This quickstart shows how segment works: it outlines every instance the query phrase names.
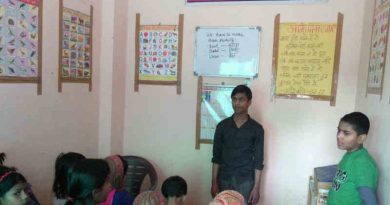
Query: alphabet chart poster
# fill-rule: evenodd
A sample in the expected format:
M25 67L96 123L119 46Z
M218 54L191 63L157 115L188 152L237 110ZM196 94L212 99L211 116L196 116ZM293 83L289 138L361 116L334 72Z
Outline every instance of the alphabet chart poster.
M62 37L62 78L72 78L76 79L83 78L91 78L91 21L90 16L74 10L67 8L63 8Z
M136 15L135 36L135 59L134 66L135 64L134 75L134 91L138 93L140 84L156 85L175 86L177 94L181 94L181 81L182 59L183 36L184 14L179 14L179 20L178 25L161 25L160 23L157 25L141 25L141 16L138 12Z
M385 70L386 59L388 36L389 24L390 0L376 6L373 19L374 18L372 31L372 35L370 55L369 69L368 74L367 89L367 93L377 94L382 95L384 74Z
M39 30L39 0L0 0L0 77L33 77L37 78L39 75L38 65L39 57L39 42L38 38Z
M143 25L139 33L139 80L166 81L177 81L178 48L179 37L178 30L178 26L172 25Z

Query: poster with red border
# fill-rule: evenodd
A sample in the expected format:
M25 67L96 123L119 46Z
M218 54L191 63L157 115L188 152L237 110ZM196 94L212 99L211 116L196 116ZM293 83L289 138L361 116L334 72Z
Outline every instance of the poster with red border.
M32 5L37 6L39 6L39 0L18 0L21 2Z
M255 2L262 3L305 3L322 2L326 2L329 0L186 0L186 3L190 4L193 3L252 3L250 2L255 3Z
M168 26L170 25L145 25L141 27L139 35L139 42L140 46L139 55L139 80L166 81L177 81L177 74L178 52L178 44L179 40L178 29L176 25Z
M25 1L8 0L6 1L0 1L0 77L38 77L38 68L39 54L38 50L39 46L39 7L28 3L38 3L38 1L31 1L23 0Z

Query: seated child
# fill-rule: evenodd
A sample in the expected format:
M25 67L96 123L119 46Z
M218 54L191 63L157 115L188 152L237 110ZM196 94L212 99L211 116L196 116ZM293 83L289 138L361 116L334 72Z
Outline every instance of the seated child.
M134 200L134 199L127 191L123 190L123 184L124 178L128 168L127 162L119 155L113 155L111 156L110 156L105 159L108 164L110 168L110 171L109 180L113 187L112 191L109 194L105 202L101 203L101 205L132 205Z
M136 196L133 205L164 205L164 198L159 191L145 191Z
M346 150L346 152L338 165L338 169L328 196L328 205L378 205L376 193L378 182L378 170L374 160L363 146L363 142L366 140L370 125L369 119L363 113L357 112L353 112L341 118L338 126L337 139L337 145L339 149Z
M105 159L107 162L110 168L110 180L112 184L113 187L118 190L123 189L125 175L127 171L128 167L128 165L124 158L122 156L118 155L113 155L111 156L110 156Z
M29 186L24 176L17 172L13 169L8 167L2 166L0 166L0 205L23 205L27 204L30 200L29 194L28 189L29 191Z
M161 191L165 198L166 205L184 205L184 201L187 193L187 185L185 180L179 176L171 176L164 181L161 188Z
M107 197L112 188L112 187L108 179L109 173L109 167L106 161L99 159L84 159L75 163L73 167L69 170L67 178L67 193L68 195L66 205L96 205L101 203L106 200Z
M31 186L27 183L28 188L25 190L28 194L30 199L29 202L25 205L40 205L40 204L34 194L31 189ZM3 166L3 164L6 158L6 154L4 153L0 153L0 166ZM17 170L13 168L9 168L11 169L15 171ZM1 205L1 202L0 204Z
M209 205L246 205L245 199L244 198L239 192L232 190L227 190L220 192Z
M64 205L66 201L67 193L67 175L68 171L76 162L85 158L82 154L73 152L70 152L66 153L60 153L57 158L55 164L55 171L54 182L52 188L52 190L55 196L53 198L53 205Z

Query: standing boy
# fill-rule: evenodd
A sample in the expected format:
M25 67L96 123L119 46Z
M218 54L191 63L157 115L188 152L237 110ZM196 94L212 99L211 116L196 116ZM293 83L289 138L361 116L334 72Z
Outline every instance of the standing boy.
M233 190L237 191L243 195L248 203L256 204L259 200L260 194L260 187L261 171L263 168L264 131L261 125L251 118L248 114L248 109L251 104L252 94L250 89L245 85L239 85L233 89L231 96L234 113L231 117L226 118L217 125L214 139L212 165L212 182L211 193L213 197L219 192L225 190Z
M354 112L344 116L339 122L337 136L337 142L338 148L347 151L338 165L338 169L331 188L328 199L328 205L378 205L376 194L378 179L378 170L374 160L363 146L363 142L366 140L370 125L369 120L363 113L358 112Z

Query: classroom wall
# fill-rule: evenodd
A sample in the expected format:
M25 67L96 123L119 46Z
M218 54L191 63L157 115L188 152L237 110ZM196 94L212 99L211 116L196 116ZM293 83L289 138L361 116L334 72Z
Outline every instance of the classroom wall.
M368 60L367 50L369 46L372 0L330 0L325 4L297 5L267 5L259 4L186 6L183 0L115 0L83 0L70 3L77 8L84 9L91 3L95 6L94 33L94 60L93 91L89 93L87 85L73 84L64 85L62 94L57 92L57 70L58 48L58 0L45 0L44 4L43 85L43 96L36 96L36 85L4 84L0 85L0 130L0 151L8 154L7 165L17 166L32 184L42 204L49 204L54 161L59 152L76 151L83 153L88 157L103 157L110 153L118 153L140 155L150 160L158 171L160 183L168 176L176 174L183 176L189 185L188 205L207 204L211 199L209 194L211 174L211 145L202 145L200 150L195 150L195 119L197 78L193 76L194 34L195 26L262 26L262 33L259 77L250 83L254 96L250 112L251 116L263 124L266 132L265 169L263 175L261 204L270 205L306 204L307 183L313 167L337 163L344 152L336 148L336 127L341 116L356 109L367 112L373 124L367 146L376 159L381 170L389 169L385 135L390 113L388 108L389 94L388 89L381 100L376 96L370 95L366 98L364 94ZM278 99L272 102L270 97L274 15L280 12L282 21L336 21L337 11L345 14L338 88L336 106L331 108L328 102ZM184 34L182 95L176 95L176 87L141 85L138 93L134 93L134 43L135 13L141 13L141 24L177 24L179 13L185 14ZM389 202L389 175L382 171L379 194L382 203ZM388 71L385 82L389 82Z
M357 89L358 89L356 101L356 110L363 112L368 115L371 125L369 136L365 145L376 161L380 172L378 196L381 205L390 205L390 172L389 174L390 166L389 162L390 160L390 152L388 148L390 147L390 142L388 138L390 130L389 126L390 122L390 65L388 60L385 70L384 87L382 98L378 95L368 94L366 97L366 90L368 70L372 27L373 21L374 1L366 0L366 11L364 21L362 41L362 46L360 58L358 85ZM387 58L390 59L390 52L387 53Z
M111 153L123 153L124 126L125 114L125 98L127 89L126 80L126 76L125 74L128 67L126 63L128 54L127 53L127 26L129 19L127 18L128 14L128 10L126 9L128 4L128 0L116 0L114 4L114 30L113 34L114 51L114 55L112 83L112 113L111 148Z
M99 144L99 157L104 158L110 154L111 146L110 147L111 139L112 125L113 99L113 95L112 91L113 87L113 82L112 78L113 76L114 50L114 42L113 38L114 26L114 2L110 0L100 0L101 4L105 6L101 8L100 16L98 13L94 16L101 20L100 24L101 34L100 38L94 38L99 41L94 45L98 44L102 49L99 58L101 68L99 73L100 79L99 85L100 87L99 93L100 95L98 103L99 103L99 136L98 140Z
M355 109L359 65L365 2L364 0L330 0L325 4L296 5L258 4L232 5L185 5L183 0L130 0L128 4L127 54L126 91L123 153L128 154L140 155L150 160L156 167L159 175L160 185L167 176L179 174L186 179L189 185L188 204L206 204L210 201L211 159L212 145L202 145L200 150L195 150L195 123L197 78L193 74L193 63L195 36L195 26L262 26L259 77L251 82L251 87L254 94L250 115L263 124L265 131L265 168L263 173L261 205L299 205L306 204L309 178L313 171L313 167L338 163L344 152L336 148L336 127L341 116ZM281 13L281 21L303 21L336 22L338 12L345 14L341 52L341 57L336 106L331 108L328 102L278 99L271 102L271 89L274 18L276 14ZM134 35L136 13L141 13L141 24L177 24L180 12L184 14L184 32L182 86L182 95L176 95L176 87L140 85L139 92L134 92Z
M53 179L54 162L57 155L61 152L75 151L83 153L88 157L98 157L99 103L99 60L100 46L97 42L94 47L94 62L93 88L92 92L88 92L88 85L74 84L63 84L63 93L58 93L57 89L58 69L58 16L59 0L45 0L43 6L43 88L42 95L37 96L36 85L28 84L0 84L0 151L8 154L6 165L15 166L25 175L32 186L39 200L45 205L51 204L51 187ZM89 0L78 0L73 2L65 1L73 8L89 11ZM100 20L96 18L94 35L99 43L101 32L99 28ZM99 17L101 10L100 1L93 1L95 12Z

